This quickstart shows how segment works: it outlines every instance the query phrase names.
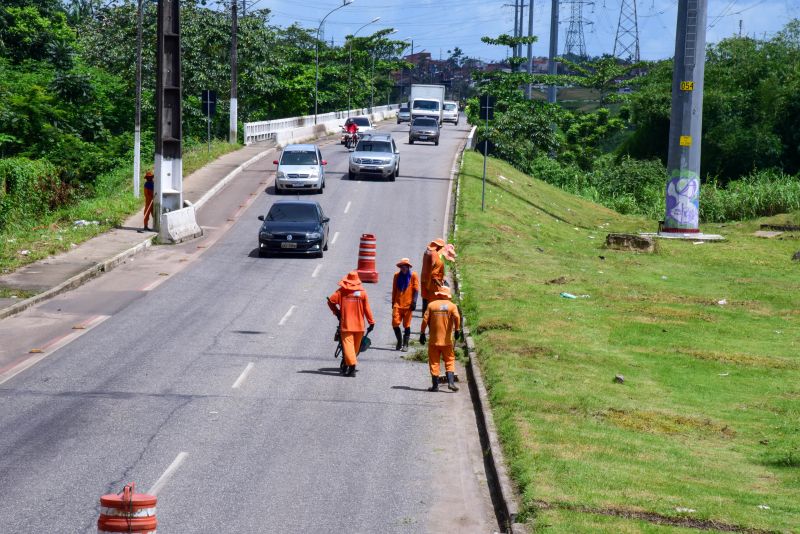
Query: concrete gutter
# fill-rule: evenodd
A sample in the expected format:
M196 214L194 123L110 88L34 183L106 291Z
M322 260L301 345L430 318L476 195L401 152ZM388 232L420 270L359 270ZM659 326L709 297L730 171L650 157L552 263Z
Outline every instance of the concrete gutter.
M467 325L468 319L462 314L462 331L467 350L468 364L469 387L478 418L478 428L482 447L484 451L484 461L487 471L487 478L497 514L505 531L512 534L525 534L529 531L527 525L517 522L520 506L519 496L509 474L491 409L488 393L479 363L475 342ZM474 126L457 154L453 169L456 182L455 193L452 203L448 202L448 210L452 215L445 220L455 235L459 229L455 222L458 211L460 188L459 172L463 164L463 154L465 149L474 147L476 129ZM460 288L460 277L456 266L453 278L454 291L460 301L464 301Z
M34 296L19 302L0 311L0 320L17 314L35 305L78 287L105 272L110 271L127 260L145 251L154 244L157 235L152 235L139 243L103 262L95 264L58 285ZM251 158L226 175L197 201L193 206L198 210L209 200L245 169L249 166L259 161L268 155L275 147L266 147L263 152Z

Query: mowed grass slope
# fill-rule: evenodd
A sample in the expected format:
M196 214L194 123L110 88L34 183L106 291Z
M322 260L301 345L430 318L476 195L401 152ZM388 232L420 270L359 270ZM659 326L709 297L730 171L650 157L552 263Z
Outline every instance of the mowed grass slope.
M725 243L660 242L656 255L604 250L605 235L610 232L655 231L654 222L620 215L527 176L496 160L488 161L486 211L480 212L482 156L468 151L462 171L456 239L465 310L489 385L493 409L513 474L523 494L525 515L542 532L681 532L692 526L734 526L784 532L800 532L800 265L790 258L800 247L800 233L767 240L752 236L758 222L703 226L704 231L726 235ZM560 297L561 291L580 296L574 300ZM616 374L624 375L624 384L613 383Z

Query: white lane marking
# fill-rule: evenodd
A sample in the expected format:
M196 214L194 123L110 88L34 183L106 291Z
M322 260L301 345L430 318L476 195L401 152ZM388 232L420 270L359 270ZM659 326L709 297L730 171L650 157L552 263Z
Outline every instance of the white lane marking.
M33 356L28 357L4 372L0 373L0 385L33 366L39 362L84 334L88 331L110 318L110 316L102 315L94 317L82 324L82 328L74 330L70 333L56 338L39 348L31 349Z
M334 235L332 239L330 244L332 245L335 244L335 243L338 238L339 234L338 230Z
M180 466L189 454L186 452L180 452L175 459L166 470L159 478L156 482L146 493L152 495L157 496L158 494L163 488L169 479Z
M163 281L163 279L158 279L146 285L139 290L145 292L147 291L151 291L153 289Z
M283 326L288 320L296 309L296 305L292 305L286 313L279 322L279 326Z
M254 362L249 362L244 370L237 379L232 386L233 389L238 389L243 381L245 380L250 372L254 366Z
M349 200L344 210L344 213L347 214L351 206L351 202Z
M322 264L319 264L314 270L312 273L311 277L313 278L317 277L322 267Z

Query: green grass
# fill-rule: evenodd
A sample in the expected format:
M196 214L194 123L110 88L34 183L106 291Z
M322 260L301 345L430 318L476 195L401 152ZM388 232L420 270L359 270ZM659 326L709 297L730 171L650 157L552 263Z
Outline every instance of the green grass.
M107 173L98 179L96 196L56 210L39 219L11 225L0 234L0 270L5 273L47 257L67 250L120 224L129 216L142 208L142 198L136 199L132 193L131 165ZM212 142L210 154L205 144L195 145L185 151L183 158L184 173L185 177L210 162L227 153L240 148L240 146L217 140ZM77 220L98 221L97 225L77 227L72 223Z
M800 239L766 240L752 236L761 221L703 225L703 231L726 235L725 243L659 242L658 254L635 254L602 248L608 232L656 231L653 221L621 215L520 173L507 164L489 159L485 213L480 210L482 158L471 151L464 158L456 240L464 301L462 305L474 333L498 428L512 473L523 495L523 514L540 532L680 532L684 527L657 525L652 521L598 514L602 510L643 513L668 520L681 517L769 531L800 532L800 499L800 266L790 258L800 247ZM570 300L560 297L561 291L589 297ZM796 220L796 215L774 217L771 221ZM615 374L625 375L624 384L613 383ZM697 512L682 514L675 508L691 508Z

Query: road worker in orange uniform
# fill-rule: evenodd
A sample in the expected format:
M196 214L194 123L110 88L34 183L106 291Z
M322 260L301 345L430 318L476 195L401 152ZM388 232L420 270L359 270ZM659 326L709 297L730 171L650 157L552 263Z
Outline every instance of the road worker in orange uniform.
M424 313L427 307L428 302L434 298L435 291L444 284L444 263L440 254L446 243L443 239L439 238L432 241L428 246L423 256L421 276L422 312Z
M426 342L425 328L430 327L430 342L428 346L429 369L431 374L432 384L428 391L438 391L438 384L440 360L444 360L448 385L448 389L455 391L459 389L455 384L455 360L453 336L454 331L457 340L460 336L460 315L457 307L451 300L450 287L442 286L434 294L435 299L428 303L428 307L424 313L421 327L420 342L423 346Z
M152 171L147 171L145 175L144 192L144 201L145 205L144 209L143 226L143 231L149 231L148 223L152 214L154 194L154 175Z
M356 271L351 271L337 284L341 287L328 297L328 305L335 316L340 320L340 336L343 352L346 376L354 376L357 363L357 357L365 331L364 317L370 325L366 330L367 334L373 330L375 323L366 292Z
M411 333L411 325L412 313L416 308L420 285L417 273L412 271L412 266L408 258L403 258L396 264L399 270L394 276L392 286L392 326L397 339L396 350L408 351L409 340ZM404 328L401 339L401 322Z

